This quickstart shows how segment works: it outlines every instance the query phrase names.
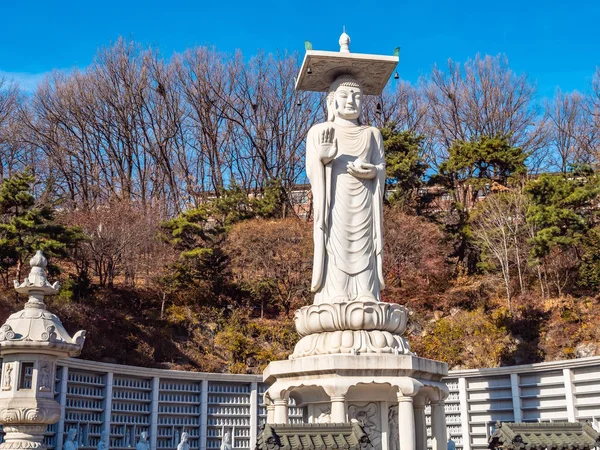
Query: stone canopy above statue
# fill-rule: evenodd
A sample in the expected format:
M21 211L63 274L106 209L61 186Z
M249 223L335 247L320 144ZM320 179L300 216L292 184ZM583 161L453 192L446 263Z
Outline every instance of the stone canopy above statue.
M350 37L344 32L340 38L340 52L306 50L305 57L296 82L296 90L323 92L328 92L333 81L340 75L351 75L359 82L365 95L380 95L397 65L399 60L399 56L390 56L366 54L350 53L349 49Z

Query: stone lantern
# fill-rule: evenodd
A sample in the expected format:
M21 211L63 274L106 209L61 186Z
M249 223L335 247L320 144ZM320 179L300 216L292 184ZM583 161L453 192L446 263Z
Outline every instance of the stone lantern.
M40 250L30 261L31 269L29 276L20 284L15 280L15 291L29 297L24 309L11 315L0 329L0 355L3 360L0 384L0 423L4 425L5 442L0 445L0 449L45 449L44 434L48 425L58 422L60 415L60 406L54 398L54 388L57 360L80 355L85 339L85 331L79 331L71 338L57 316L47 311L44 301L44 296L56 294L60 288L58 281L51 285L47 280L45 270L48 262Z

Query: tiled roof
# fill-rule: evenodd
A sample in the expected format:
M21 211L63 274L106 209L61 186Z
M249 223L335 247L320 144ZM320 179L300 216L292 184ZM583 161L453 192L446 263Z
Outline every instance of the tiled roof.
M358 423L336 423L332 424L266 424L257 438L256 450L324 450L335 449L358 450L372 450L373 448L367 435Z
M551 422L549 423L497 423L496 430L490 438L488 448L493 450L497 449L534 450L550 449L557 450L571 450L576 449L587 450L600 446L600 435L588 423L570 422Z

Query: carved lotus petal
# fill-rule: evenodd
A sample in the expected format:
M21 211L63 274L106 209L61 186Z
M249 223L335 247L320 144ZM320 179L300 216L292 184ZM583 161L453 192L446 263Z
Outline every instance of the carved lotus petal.
M403 354L411 354L410 348L406 339L398 335L395 335L387 331L373 330L346 330L340 331L317 333L305 336L297 343L294 352L289 359L294 359L306 356L325 354L346 353L380 353Z
M299 309L295 314L295 322L297 330L301 336L317 333L350 330L374 330L387 331L394 334L401 334L405 331L408 318L407 310L403 306L379 302L372 302L355 301L351 302L344 302L312 305Z

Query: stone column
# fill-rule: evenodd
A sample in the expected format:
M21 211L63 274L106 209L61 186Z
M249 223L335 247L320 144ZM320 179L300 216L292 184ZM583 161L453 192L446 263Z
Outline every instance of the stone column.
M425 412L425 404L424 399L416 398L413 406L414 410L415 432L415 442L416 450L427 450L427 432Z
M346 409L345 396L335 396L331 398L331 423L345 423L347 420L346 413Z
M208 402L209 396L208 392L209 386L209 382L206 378L201 381L201 395L200 418L200 435L199 444L200 450L206 450L207 446L207 439L208 417Z
M398 397L398 426L400 450L416 450L415 423L415 419L413 407L413 397L401 395L399 392Z
M60 418L58 423L56 435L56 442L55 449L60 450L63 448L64 435L65 429L65 425L66 407L68 375L69 370L67 366L62 366L61 371L61 383L59 401L61 412Z
M150 439L150 450L156 450L157 447L158 437L159 405L160 393L160 377L153 377L152 381L151 416L149 435Z
M274 415L273 423L278 424L288 424L288 403L289 403L287 398L274 399L274 412L273 417Z
M266 405L267 411L267 423L271 424L274 423L274 419L275 405L272 403L270 403Z
M431 403L431 417L432 439L432 450L447 450L447 435L446 428L445 409L444 411L445 404L443 400L439 400Z
M250 447L251 449L255 448L256 444L256 437L258 433L258 386L256 382L251 382L250 407Z

